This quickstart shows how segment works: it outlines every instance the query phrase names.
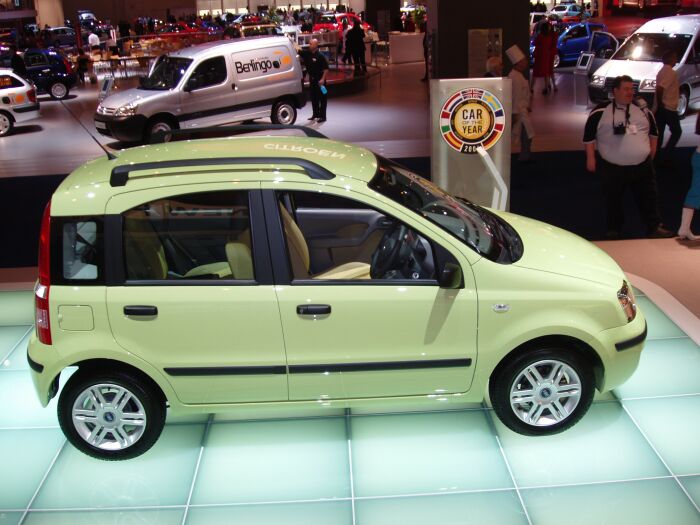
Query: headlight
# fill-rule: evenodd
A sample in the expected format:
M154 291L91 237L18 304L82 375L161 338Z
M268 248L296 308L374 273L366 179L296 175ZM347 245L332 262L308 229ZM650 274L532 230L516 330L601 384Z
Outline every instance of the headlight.
M134 103L130 103L120 107L116 109L115 115L120 116L128 116L135 115L138 105Z
M622 288L617 293L618 301L629 323L635 319L637 311L636 302L633 291L626 281L623 281Z
M599 75L593 75L592 79L590 84L593 86L597 86L601 87L604 86L605 82L605 76Z
M655 91L656 87L656 80L654 79L645 79L641 81L639 89L641 91Z

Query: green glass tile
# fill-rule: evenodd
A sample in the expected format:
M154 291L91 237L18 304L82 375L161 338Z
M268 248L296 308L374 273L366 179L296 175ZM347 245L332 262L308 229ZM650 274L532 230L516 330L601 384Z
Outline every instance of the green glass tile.
M0 370L29 370L29 367L27 359L27 345L32 333L30 332L23 337L16 345L14 350L12 352L0 365Z
M20 344L29 330L30 326L23 325L21 326L0 326L0 360L7 357L13 350L16 346ZM0 362L0 369L2 369L6 366L4 362Z
M656 449L676 475L700 473L700 396L689 396L687 397L625 401L625 405Z
M592 405L589 411L578 424L562 433L550 436L534 437L520 435L505 427L494 414L494 420L517 484L521 487L546 486L551 485L640 478L667 475L666 469L633 423L618 403L600 403Z
M680 478L681 482L688 493L697 505L700 506L700 476L693 476L689 477L684 477Z
M485 411L475 411L352 417L352 441L353 469L356 496L372 496L435 493L479 489L510 488L512 483L496 442L491 432Z
M182 505L186 504L200 448L204 425L175 425L166 427L155 446L143 455L127 461L111 462L98 460L85 455L70 445L66 446L33 504L33 509L88 508Z
M23 525L132 525L181 525L185 508L179 509L132 510L110 511L68 511L46 512L30 512Z
M27 371L5 371L0 373L0 407L4 407L0 411L0 428L15 427L57 426L56 407L56 397L45 409L41 406L33 386L30 375Z
M639 298L640 297L646 296L646 294L641 290L633 286L633 291L635 295L635 297Z
M350 501L338 501L336 502L322 502L306 504L245 505L228 507L190 508L186 524L191 525L231 524L262 525L352 525L352 510Z
M6 326L31 325L34 323L34 296L32 291L2 291L0 294L0 325Z
M22 517L23 512L4 512L0 511L0 525L18 525Z
M639 367L628 381L616 389L618 396L622 398L700 393L700 348L689 337L679 339L665 339L648 341L641 355Z
M301 420L215 423L211 426L192 499L194 504L327 499L350 496L349 475L349 465L345 432L345 422L343 418Z
M64 440L63 434L57 429L39 429L35 430L0 430L0 449L2 453L0 465L0 509L22 509L26 508Z
M194 424L205 424L209 418L209 414L191 413L174 413L168 410L166 414L166 424L181 424L185 423Z
M411 497L363 500L357 501L356 506L357 523L363 525L381 525L390 524L413 525L438 524L461 525L515 525L528 524L523 509L514 490L499 492L489 492L466 494L455 494L421 497Z
M684 525L700 525L700 516L677 484L673 479L661 479L629 482L527 490L522 491L523 499L533 523L539 525L561 525L562 521L569 525L614 524L655 525L663 524Z
M687 335L674 323L654 304L646 297L639 297L637 302L647 321L648 327L648 339L679 337Z

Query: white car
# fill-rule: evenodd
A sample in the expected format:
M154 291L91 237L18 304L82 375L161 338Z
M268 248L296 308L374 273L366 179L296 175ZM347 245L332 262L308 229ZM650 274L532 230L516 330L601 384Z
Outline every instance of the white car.
M34 119L39 117L39 103L36 96L36 90L33 84L28 80L13 72L13 70L8 68L0 68L0 137L8 135L12 132L15 123L19 123Z

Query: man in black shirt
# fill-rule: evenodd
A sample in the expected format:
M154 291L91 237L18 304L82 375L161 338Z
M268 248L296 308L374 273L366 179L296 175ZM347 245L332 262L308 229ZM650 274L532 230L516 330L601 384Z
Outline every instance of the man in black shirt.
M23 77L27 77L27 69L22 57L18 54L16 46L10 46L11 60L11 67L13 71Z
M328 63L324 55L318 50L318 39L312 39L309 44L309 48L307 52L303 54L304 65L310 81L310 92L313 111L312 115L308 120L318 120L318 122L326 122L327 95L326 86L326 79L328 71Z

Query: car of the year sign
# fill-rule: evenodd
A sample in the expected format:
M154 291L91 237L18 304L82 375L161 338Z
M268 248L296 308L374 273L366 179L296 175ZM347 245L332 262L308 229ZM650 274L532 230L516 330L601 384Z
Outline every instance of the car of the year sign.
M452 403L481 402L488 394L496 414L511 430L531 436L554 434L572 426L587 412L595 391L609 391L629 378L637 366L646 336L646 323L624 274L611 258L587 241L561 229L511 213L488 209L449 194L420 176L362 147L330 140L307 128L305 137L259 135L198 139L139 147L87 163L64 180L47 205L41 226L38 282L35 289L36 328L27 350L35 389L44 407L59 391L59 380L66 367L78 367L63 385L58 401L58 419L69 441L86 454L105 459L124 459L140 455L154 444L163 429L167 406L175 413L315 407L319 414L340 408L382 409L416 404L443 409Z

